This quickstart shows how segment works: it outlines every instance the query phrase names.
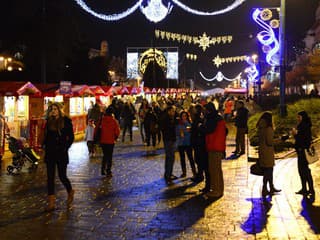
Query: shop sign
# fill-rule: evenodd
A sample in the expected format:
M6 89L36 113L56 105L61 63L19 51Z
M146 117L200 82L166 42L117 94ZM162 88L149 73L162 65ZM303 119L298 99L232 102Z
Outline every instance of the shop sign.
M70 94L72 93L71 82L69 81L61 81L60 84L59 93L62 94Z

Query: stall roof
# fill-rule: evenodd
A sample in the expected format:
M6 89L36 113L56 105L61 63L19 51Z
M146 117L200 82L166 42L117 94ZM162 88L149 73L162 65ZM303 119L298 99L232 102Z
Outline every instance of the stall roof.
M89 86L90 90L96 95L104 95L105 93L104 89L100 86L96 85L92 85L94 86Z
M73 85L71 89L72 93L72 97L82 96L87 95L94 95L94 94L87 85Z
M41 91L31 83L29 82L13 82L9 81L11 82L0 82L0 95L3 96L9 96L28 95L37 96L41 95Z

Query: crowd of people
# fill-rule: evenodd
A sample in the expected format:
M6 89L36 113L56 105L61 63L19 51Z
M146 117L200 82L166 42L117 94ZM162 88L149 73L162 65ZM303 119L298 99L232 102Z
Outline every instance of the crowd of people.
M228 124L234 124L236 129L235 146L234 155L239 156L246 153L245 140L245 135L248 131L247 121L249 116L248 103L247 99L230 97L224 98L218 98L196 99L188 96L182 99L166 98L162 97L156 101L149 102L144 98L137 104L133 104L129 99L125 102L119 99L114 99L108 107L101 107L97 103L92 105L87 114L87 126L85 136L90 156L93 156L97 144L101 146L103 154L101 165L101 174L112 178L112 157L115 144L119 141L126 142L126 134L128 133L129 141L133 141L132 129L135 122L139 128L142 143L147 147L154 147L162 141L165 153L164 172L165 182L170 186L178 177L173 175L173 169L176 150L180 159L181 171L180 179L187 177L187 170L186 157L192 173L191 180L196 183L204 182L204 186L201 190L207 197L217 199L222 197L224 193L224 183L222 165L222 161L226 156L226 142L228 131ZM68 193L68 204L72 203L74 191L66 174L68 159L67 152L73 141L72 122L63 114L59 105L53 103L48 110L44 144L45 148L48 177L48 210L54 209L54 187L53 180L55 173L55 168L57 164L60 179ZM264 112L258 121L256 126L259 139L258 151L259 155L258 162L263 170L263 178L262 197L271 196L282 191L274 186L273 179L274 158L272 113ZM298 166L302 187L296 194L314 195L312 175L306 159L305 151L311 144L311 122L306 112L298 113L298 126L292 132L296 140L295 146L298 157Z

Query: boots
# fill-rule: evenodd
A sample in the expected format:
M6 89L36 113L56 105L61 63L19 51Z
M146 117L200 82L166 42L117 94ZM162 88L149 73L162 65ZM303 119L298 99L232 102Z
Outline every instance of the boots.
M269 193L269 191L268 191L266 186L264 185L262 189L262 197L265 198Z
M76 192L72 189L68 194L67 204L70 205L72 204L74 197L74 193Z
M55 199L56 201L55 195L48 195L48 204L46 210L47 211L53 211L55 208Z

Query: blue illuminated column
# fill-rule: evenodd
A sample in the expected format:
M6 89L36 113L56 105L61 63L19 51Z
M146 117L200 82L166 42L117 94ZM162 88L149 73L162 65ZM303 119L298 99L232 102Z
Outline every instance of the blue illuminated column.
M280 95L280 116L283 117L287 115L287 111L285 101L286 73L286 53L285 32L285 18L286 6L286 2L285 0L281 0L280 11L280 34L279 38L280 48Z

